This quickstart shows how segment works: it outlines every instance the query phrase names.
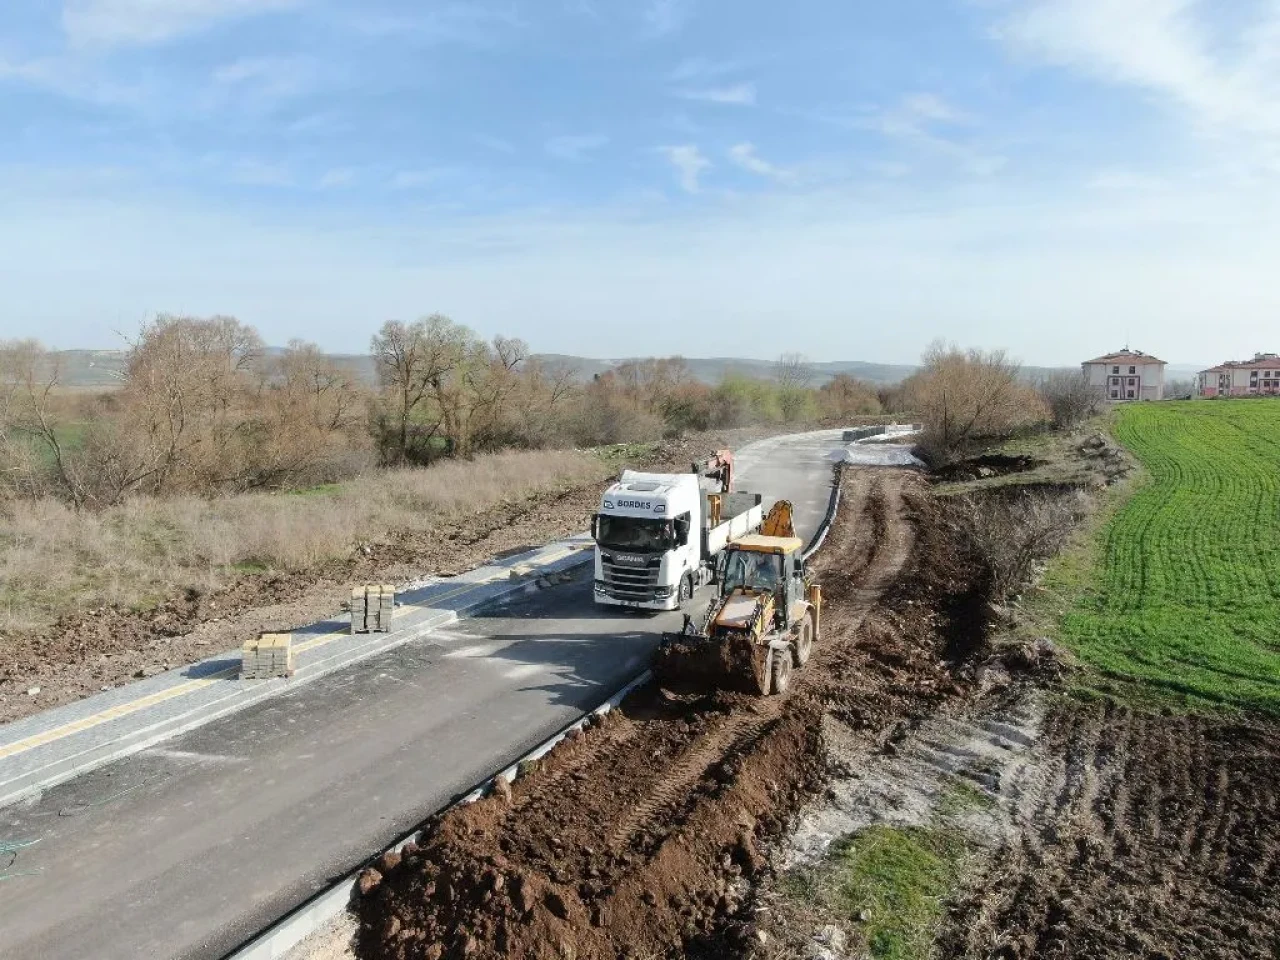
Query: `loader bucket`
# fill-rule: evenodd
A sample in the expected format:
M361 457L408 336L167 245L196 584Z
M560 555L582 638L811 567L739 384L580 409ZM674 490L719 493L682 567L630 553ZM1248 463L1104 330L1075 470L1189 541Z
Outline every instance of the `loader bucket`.
M768 689L765 668L766 651L744 634L735 634L713 639L704 635L679 632L665 633L653 659L652 670L659 685L672 690L703 692L722 690L758 694Z

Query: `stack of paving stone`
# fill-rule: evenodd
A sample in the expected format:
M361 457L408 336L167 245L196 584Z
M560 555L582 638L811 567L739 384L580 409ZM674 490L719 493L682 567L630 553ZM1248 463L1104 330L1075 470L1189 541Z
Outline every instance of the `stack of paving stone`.
M352 633L383 632L390 632L394 608L394 588L389 585L370 585L353 588L350 607Z
M241 679L265 679L293 676L293 663L292 638L290 633L263 633L256 639L246 641L242 649Z

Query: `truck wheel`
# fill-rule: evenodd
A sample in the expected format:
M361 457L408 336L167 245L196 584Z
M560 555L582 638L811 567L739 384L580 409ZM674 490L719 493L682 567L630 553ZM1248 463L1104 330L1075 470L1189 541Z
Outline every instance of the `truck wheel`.
M681 580L678 588L677 601L677 609L681 608L687 602L692 598L693 592L693 585L692 574L686 574Z
M771 661L771 688L770 692L774 695L781 695L786 693L789 687L792 667L791 657L775 654Z
M812 617L807 613L798 626L792 648L794 663L796 667L803 667L810 658L812 652L813 638L813 624Z

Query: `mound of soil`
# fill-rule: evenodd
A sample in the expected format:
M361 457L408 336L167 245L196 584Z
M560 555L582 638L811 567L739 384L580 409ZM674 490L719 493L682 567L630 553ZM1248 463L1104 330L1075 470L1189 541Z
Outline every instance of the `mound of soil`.
M1005 849L952 909L939 955L968 958L1224 958L1271 960L1280 955L1280 724L1201 717L1175 717L1136 711L1115 705L1064 703L1050 716L1044 739L1053 776L1019 841Z

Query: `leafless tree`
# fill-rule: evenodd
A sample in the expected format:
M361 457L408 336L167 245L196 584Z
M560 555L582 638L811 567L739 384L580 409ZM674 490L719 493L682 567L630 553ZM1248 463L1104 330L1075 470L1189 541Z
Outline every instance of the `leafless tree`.
M780 386L787 388L807 389L812 383L815 377L815 371L812 364L806 356L800 353L783 353L774 364L774 378Z
M947 462L981 442L1009 435L1018 428L1044 419L1047 411L1035 390L1020 380L1020 367L1002 351L961 350L956 346L939 341L931 345L924 355L922 369L902 384L908 403L922 418L925 430L921 445L936 462Z
M1043 379L1039 386L1039 393L1050 413L1053 426L1058 429L1068 429L1099 413L1104 403L1103 391L1098 387L1091 385L1083 372L1063 371L1050 374Z

